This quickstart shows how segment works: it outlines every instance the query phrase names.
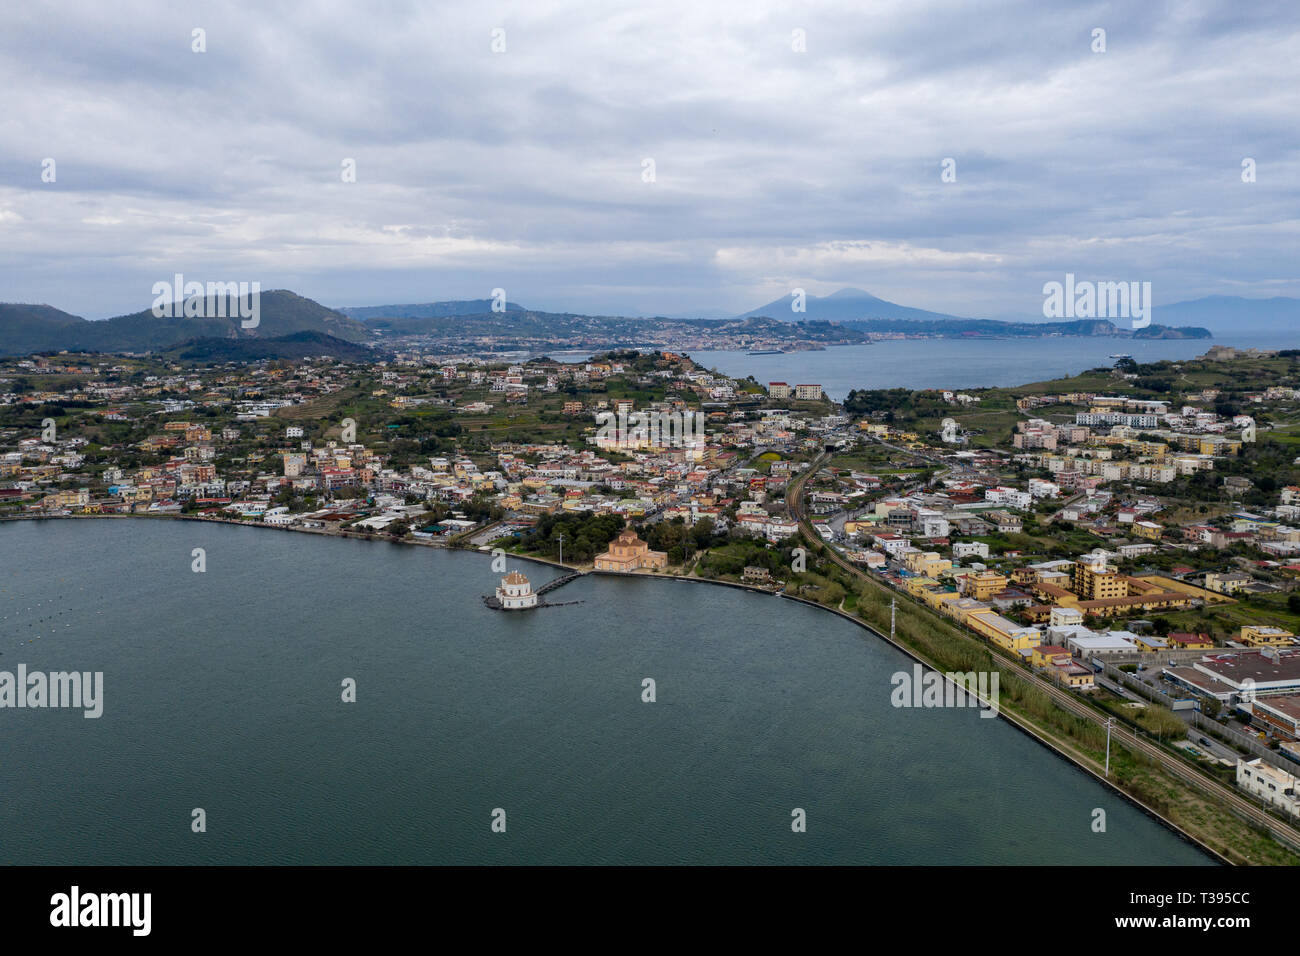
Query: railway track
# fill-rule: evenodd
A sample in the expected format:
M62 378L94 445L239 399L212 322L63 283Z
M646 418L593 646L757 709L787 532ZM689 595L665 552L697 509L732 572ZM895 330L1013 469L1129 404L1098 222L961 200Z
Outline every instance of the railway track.
M1236 791L1188 766L1179 758L1128 728L1115 722L1111 731L1114 740L1151 760L1172 776L1219 803L1237 816L1264 829L1275 839L1300 853L1300 831L1272 816ZM793 516L811 542L826 544L827 556L852 576L874 587L885 587L837 553L835 548L821 540L808 517L803 505L803 489L808 480L830 461L832 455L822 454L792 482L787 495L787 503ZM1050 683L1045 677L1018 668L1017 672L1049 697L1060 709L1104 728L1111 716ZM999 654L1001 649L982 641L982 645Z

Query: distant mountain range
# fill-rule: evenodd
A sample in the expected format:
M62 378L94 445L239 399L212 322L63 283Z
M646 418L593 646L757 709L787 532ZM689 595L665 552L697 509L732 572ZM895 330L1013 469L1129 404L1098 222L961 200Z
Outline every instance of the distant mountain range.
M76 350L99 352L160 352L197 339L251 340L277 338L300 332L312 332L348 342L369 342L374 335L363 323L285 289L260 293L258 326L244 329L233 299L220 304L215 297L204 301L204 315L215 316L224 312L230 318L157 318L148 310L94 322L46 305L0 304L0 355L20 355L43 351Z
M390 319L407 319L440 318L475 315L494 314L492 308L493 300L488 299L457 300L416 304L390 305L363 307L342 307L337 311L349 317L364 321L381 318ZM508 313L520 313L528 311L518 304L506 301L504 311Z
M520 347L620 347L671 339L676 335L735 336L737 340L775 336L805 343L840 344L865 340L869 335L970 336L1022 337L1052 335L1148 338L1211 338L1215 331L1300 331L1300 299L1280 297L1265 299L1215 296L1154 307L1155 323L1138 330L1105 319L1008 321L957 316L893 303L859 289L845 288L825 297L807 295L805 312L793 313L787 296L730 319L639 318L536 311L509 302L504 312L492 312L492 299L457 300L333 309L284 289L261 293L259 326L246 330L229 302L226 318L157 318L148 310L100 321L88 320L47 305L0 304L0 356L67 350L211 355L214 361L259 357L296 357L300 349L322 348L302 354L365 355L338 344L365 347L411 335L456 346L461 329L472 339L506 349L517 339ZM204 314L217 315L216 299L205 300ZM232 345L273 341L275 345Z
M806 295L804 313L791 312L792 296L784 296L739 316L767 316L787 321L815 319L848 323L871 332L923 332L924 326L903 323L935 323L931 330L940 334L1132 334L1135 338L1168 337L1203 338L1228 331L1296 331L1300 338L1300 299L1283 297L1259 299L1217 295L1165 305L1155 302L1151 325L1145 329L1128 330L1121 321L1114 332L1103 331L1107 320L1081 320L1077 322L1051 322L1034 316L1020 322L965 317L919 309L884 300L861 289L845 288L825 297ZM1065 331L1074 326L1080 331Z

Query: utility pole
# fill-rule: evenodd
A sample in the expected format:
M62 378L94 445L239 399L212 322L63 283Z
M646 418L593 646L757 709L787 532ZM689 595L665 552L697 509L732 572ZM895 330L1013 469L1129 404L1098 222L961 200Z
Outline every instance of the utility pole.
M895 623L896 599L891 596L891 611L890 638L892 642L895 638Z
M562 533L558 534L559 548L559 562L563 567L563 541L564 537Z
M1106 723L1107 731L1107 735L1105 772L1105 776L1109 778L1109 756L1111 733L1111 728L1115 721L1114 717L1108 718Z

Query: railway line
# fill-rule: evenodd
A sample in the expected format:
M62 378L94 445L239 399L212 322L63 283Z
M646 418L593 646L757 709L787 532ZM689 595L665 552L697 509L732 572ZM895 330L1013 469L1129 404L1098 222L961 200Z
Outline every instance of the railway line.
M1265 830L1280 842L1300 854L1300 831L1271 815L1236 791L1188 766L1180 758L1128 728L1114 723L1111 730L1112 736L1118 743L1158 764L1164 771L1209 798L1223 805L1238 817ZM1017 673L1049 697L1061 710L1105 728L1110 716L1072 694L1054 685L1043 676L1017 668ZM831 455L822 453L790 485L786 500L792 515L811 542L823 543L808 517L804 504L804 487L809 479L831 460ZM826 551L829 558L851 575L873 587L885 587L847 560L831 544L826 544ZM978 642L998 654L1001 650L983 641Z

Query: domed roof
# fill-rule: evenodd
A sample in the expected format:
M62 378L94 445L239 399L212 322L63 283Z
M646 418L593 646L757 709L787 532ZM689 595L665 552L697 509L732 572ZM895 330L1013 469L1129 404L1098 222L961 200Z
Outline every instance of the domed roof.
M511 571L503 580L503 584L514 585L527 585L529 582L527 578L518 571Z

